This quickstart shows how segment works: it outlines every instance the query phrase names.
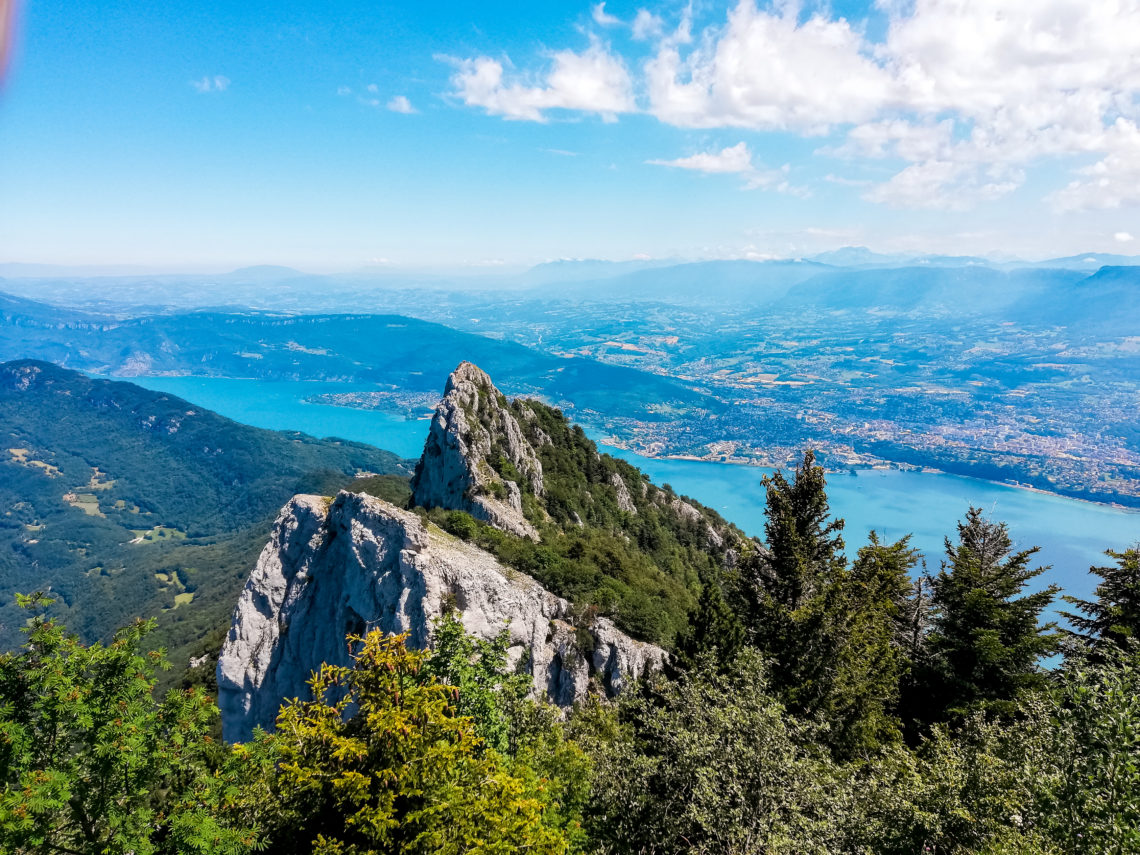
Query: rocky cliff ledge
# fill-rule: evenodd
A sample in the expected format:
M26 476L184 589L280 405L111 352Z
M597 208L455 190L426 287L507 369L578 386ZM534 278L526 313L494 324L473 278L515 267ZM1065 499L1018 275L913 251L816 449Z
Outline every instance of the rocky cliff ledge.
M485 639L508 629L512 665L525 661L537 692L564 706L584 696L592 678L609 695L618 693L628 679L660 667L666 656L660 648L628 638L604 618L595 619L584 633L569 623L570 604L548 592L531 578L501 565L489 554L423 522L419 516L367 495L342 492L332 501L318 496L296 496L280 513L272 535L242 593L217 668L224 736L231 741L247 740L256 726L271 728L282 699L308 696L307 679L322 662L349 664L345 635L377 628L387 632L408 632L413 645L426 646L434 621L450 603L457 608L467 630ZM473 390L449 383L448 393L461 411ZM448 419L437 417L442 434L460 439L461 432L450 433ZM590 650L579 646L588 637Z
M524 516L518 484L501 476L499 470L509 465L537 497L543 493L542 467L503 394L495 387L487 374L471 363L463 362L448 378L443 398L435 412L423 454L412 483L414 504L427 508L437 507L468 512L474 517L512 534L537 539L537 532Z

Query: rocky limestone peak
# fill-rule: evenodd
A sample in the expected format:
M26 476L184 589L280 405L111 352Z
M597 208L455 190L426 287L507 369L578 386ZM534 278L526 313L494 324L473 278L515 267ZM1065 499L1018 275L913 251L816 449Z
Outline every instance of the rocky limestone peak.
M413 500L416 505L466 511L474 517L512 534L537 539L537 533L523 513L522 496L524 491L540 497L543 492L542 467L533 447L527 440L507 399L494 385L488 375L470 362L463 362L448 377L443 398L436 409L421 458L413 479Z
M661 667L667 656L661 648L629 638L605 618L595 618L586 625L576 627L570 603L550 593L530 577L501 565L493 556L422 521L419 516L367 495L342 492L333 500L316 496L296 496L284 507L240 597L217 667L218 701L226 740L247 741L256 726L270 729L283 699L309 697L308 678L324 662L341 665L351 663L345 636L375 629L393 633L408 632L410 644L421 647L429 644L434 620L453 604L468 632L489 640L506 628L510 638L509 663L531 675L534 693L566 707L583 698L594 684L611 696L620 692L628 680Z

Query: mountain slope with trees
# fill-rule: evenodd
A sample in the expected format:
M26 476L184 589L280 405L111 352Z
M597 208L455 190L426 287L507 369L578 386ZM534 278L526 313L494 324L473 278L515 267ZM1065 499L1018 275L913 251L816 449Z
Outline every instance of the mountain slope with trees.
M0 592L0 646L17 645L23 620L12 601L13 592L52 589L57 613L89 640L101 639L134 617L163 614L160 635L177 648L223 626L242 582L264 541L266 529L279 508L296 492L330 492L369 472L371 489L401 499L411 467L395 455L362 444L249 428L170 395L148 391L128 383L97 380L47 363L25 361L0 364Z

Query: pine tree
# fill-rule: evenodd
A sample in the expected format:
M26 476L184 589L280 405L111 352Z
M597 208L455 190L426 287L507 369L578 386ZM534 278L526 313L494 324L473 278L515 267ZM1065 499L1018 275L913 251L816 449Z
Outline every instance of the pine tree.
M832 707L833 743L843 756L852 756L898 738L900 731L894 711L898 704L900 681L909 668L909 652L904 643L909 621L910 572L918 562L918 551L909 546L909 535L892 544L883 544L872 530L869 544L859 550L848 579L845 615L847 623L837 664L838 670Z
M790 484L781 472L765 479L767 501L765 529L768 551L751 556L742 567L744 610L750 641L772 659L772 687L792 711L809 714L820 712L826 707L834 685L837 653L840 647L846 566L841 533L844 521L831 518L823 469L815 463L814 453L808 449Z
M1123 647L1140 638L1140 543L1122 552L1107 550L1106 554L1116 561L1116 565L1090 568L1090 572L1102 578L1095 591L1096 600L1083 600L1070 596L1062 597L1066 602L1074 606L1079 614L1064 612L1060 613L1076 628L1067 635L1095 654L1104 646Z
M1038 547L1014 552L1006 524L988 521L980 508L970 507L965 521L958 524L958 544L946 539L946 558L938 575L931 580L934 619L926 642L931 659L925 681L930 700L925 717L928 721L978 708L1008 713L1021 692L1045 685L1045 676L1038 666L1039 659L1057 651L1059 640L1053 622L1042 626L1039 619L1059 590L1054 584L1032 593L1024 593L1026 586L1048 568L1029 568Z
M738 616L724 599L719 583L709 582L704 585L695 611L692 616L689 629L679 638L674 659L681 668L687 669L693 666L705 651L715 651L715 658L722 667L727 667L742 650L744 642L744 629Z

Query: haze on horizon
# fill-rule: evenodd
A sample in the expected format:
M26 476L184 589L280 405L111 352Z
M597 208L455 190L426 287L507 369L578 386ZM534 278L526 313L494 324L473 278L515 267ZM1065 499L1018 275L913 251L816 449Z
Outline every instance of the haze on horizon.
M560 258L639 259L796 258L855 244L890 253L934 253L1036 259L1086 252L1135 254L1140 227L1140 0L858 0L701 3L466 4L270 3L214 0L177 10L161 4L121 7L79 0L68 4L23 3L15 15L14 42L0 96L0 262L214 272L252 264L281 264L318 272L369 267L506 270Z

